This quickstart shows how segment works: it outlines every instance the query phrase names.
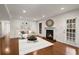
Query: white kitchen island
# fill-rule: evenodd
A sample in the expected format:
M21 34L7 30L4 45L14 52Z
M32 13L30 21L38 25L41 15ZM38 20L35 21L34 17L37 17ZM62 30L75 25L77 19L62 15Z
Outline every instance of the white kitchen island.
M53 43L51 43L41 38L37 37L37 41L36 42L28 41L26 40L28 39L19 39L19 55L22 55L30 53L38 50L41 49L48 47L53 45ZM36 55L36 52L35 53Z

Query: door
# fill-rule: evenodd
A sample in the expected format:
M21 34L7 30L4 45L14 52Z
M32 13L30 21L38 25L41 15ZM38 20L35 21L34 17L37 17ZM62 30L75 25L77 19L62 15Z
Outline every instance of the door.
M2 21L2 34L3 36L9 34L10 32L10 22L8 21Z

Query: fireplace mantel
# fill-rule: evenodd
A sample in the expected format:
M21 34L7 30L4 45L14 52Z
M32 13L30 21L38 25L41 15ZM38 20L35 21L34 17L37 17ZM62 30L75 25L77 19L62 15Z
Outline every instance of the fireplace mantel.
M51 30L55 29L55 27L45 27L46 30Z

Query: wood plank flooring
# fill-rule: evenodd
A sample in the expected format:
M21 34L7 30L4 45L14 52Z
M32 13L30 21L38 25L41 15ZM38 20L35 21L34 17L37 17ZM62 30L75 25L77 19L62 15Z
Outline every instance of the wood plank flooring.
M75 54L79 55L79 48L74 47L64 44L60 42L54 42L54 45L43 49L41 49L37 51L37 55L63 55L67 54L71 52L73 54L77 53ZM11 39L9 44L10 44L8 48L11 50L7 53L5 50L6 46L5 41L4 39L0 39L0 55L19 55L19 50L18 43L18 39L16 38L12 39ZM68 48L71 48L71 51L72 49L76 52L70 51L69 49L69 52L65 50ZM32 52L28 54L25 55L33 55L33 52Z
M7 46L5 40L3 39L1 40L0 40L2 43L0 46L2 45L1 49L2 47L1 54L2 55L18 55L19 53L18 40L19 39L11 39L9 45L9 46ZM5 49L8 47L10 52L7 52Z
M1 52L2 48L1 50L2 46L1 44L2 44L0 39L0 54L1 56Z

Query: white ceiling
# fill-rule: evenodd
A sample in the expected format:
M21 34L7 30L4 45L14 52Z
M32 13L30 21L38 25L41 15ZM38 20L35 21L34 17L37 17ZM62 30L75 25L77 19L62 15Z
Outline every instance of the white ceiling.
M9 16L5 7L5 6L0 4L0 20L5 20L9 19Z
M6 5L0 5L0 19L6 19L4 20L9 19L10 15L11 17L11 19L24 19L35 20L33 19L40 20L42 18L49 17L50 16L54 16L59 14L62 13L75 9L79 8L79 5L78 4L74 5L76 4L66 4L68 5L64 4L9 4L7 5L8 11L7 10L5 6ZM64 10L60 10L60 8L63 8L61 7L66 8ZM26 13L21 12L24 10L26 10ZM9 12L9 13L8 14L8 12ZM44 16L46 17L43 17Z

